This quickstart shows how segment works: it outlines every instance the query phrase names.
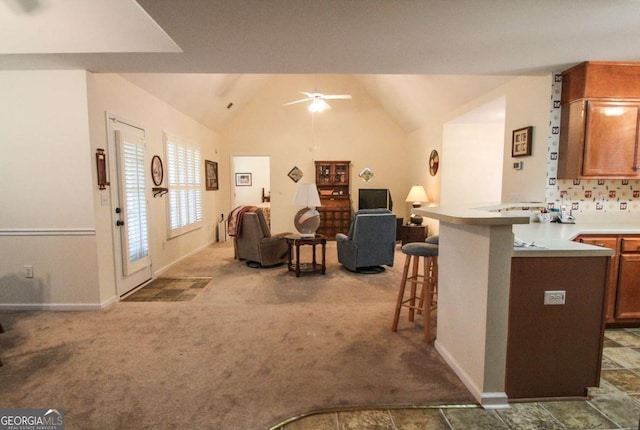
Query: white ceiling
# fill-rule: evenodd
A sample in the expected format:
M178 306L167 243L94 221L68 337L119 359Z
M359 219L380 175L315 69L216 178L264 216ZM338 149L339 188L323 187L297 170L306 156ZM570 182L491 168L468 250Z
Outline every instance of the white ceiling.
M441 75L437 77L413 76L362 77L362 83L408 128L416 121L411 116L415 109L405 109L401 105L422 106L437 97L417 90L443 91L440 80L448 81L447 92L460 85L475 89L477 84L464 85L458 75L491 75L480 86L496 85L502 75L542 74L560 70L586 60L615 61L640 61L640 0L216 0L69 0L0 0L0 70L41 69L84 69L95 72L136 73L166 73L153 77L126 75L129 79L207 124L220 126L217 109L224 109L230 100L238 107L267 79L247 74L294 73L322 73L376 75ZM217 107L213 112L188 101L186 94L210 94ZM168 73L215 74L219 76L175 76Z

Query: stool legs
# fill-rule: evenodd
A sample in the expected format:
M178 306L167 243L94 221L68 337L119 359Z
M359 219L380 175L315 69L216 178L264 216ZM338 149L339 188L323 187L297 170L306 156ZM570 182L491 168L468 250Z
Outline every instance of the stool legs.
M399 321L400 312L403 306L409 309L408 321L414 321L415 310L424 317L424 338L426 342L431 342L432 338L431 333L431 310L434 309L437 302L437 282L438 270L436 257L423 257L423 274L419 274L419 256L406 255L402 279L398 295L392 327L392 331L396 332ZM405 291L407 282L411 284L409 298L405 299ZM417 295L417 285L419 281L421 285L420 295ZM409 277L409 267L412 266L412 272Z

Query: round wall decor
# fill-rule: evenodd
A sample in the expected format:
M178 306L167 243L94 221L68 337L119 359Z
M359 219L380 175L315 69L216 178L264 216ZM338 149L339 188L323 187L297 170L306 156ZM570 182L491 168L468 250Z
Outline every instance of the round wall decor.
M151 174L153 182L156 186L160 186L163 180L163 165L161 160L159 156L155 155L152 159L151 166Z
M430 174L431 176L435 176L438 170L439 166L439 155L437 151L436 150L432 150L432 151L429 158L429 168Z

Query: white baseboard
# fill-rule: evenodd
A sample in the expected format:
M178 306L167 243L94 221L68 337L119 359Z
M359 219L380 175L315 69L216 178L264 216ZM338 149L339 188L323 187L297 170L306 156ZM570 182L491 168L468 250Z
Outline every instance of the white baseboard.
M508 398L505 392L483 392L476 384L448 351L436 340L434 343L435 348L449 366L456 374L481 406L486 409L502 409L509 408Z
M0 311L95 311L103 309L106 305L98 303L35 303L33 304L0 304Z

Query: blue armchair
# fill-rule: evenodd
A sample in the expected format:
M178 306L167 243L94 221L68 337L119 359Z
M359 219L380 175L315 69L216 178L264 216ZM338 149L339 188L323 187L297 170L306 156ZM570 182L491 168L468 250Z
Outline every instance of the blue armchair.
M341 233L336 235L338 261L349 270L354 272L369 271L373 268L378 267L378 271L384 270L381 265L393 266L396 243L396 216L390 211L386 209L365 209L355 213L347 236Z

